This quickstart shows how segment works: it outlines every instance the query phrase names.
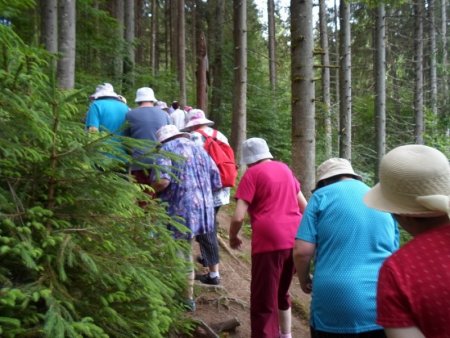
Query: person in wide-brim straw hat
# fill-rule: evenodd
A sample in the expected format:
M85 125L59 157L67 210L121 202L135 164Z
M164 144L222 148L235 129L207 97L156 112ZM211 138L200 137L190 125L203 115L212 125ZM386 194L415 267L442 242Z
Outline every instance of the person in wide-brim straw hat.
M361 179L347 159L339 158L330 158L317 167L316 187L309 201L296 235L296 240L293 256L302 291L312 295L310 314L311 337L362 337L385 338L384 330L376 324L376 298L378 272L385 259L397 250L399 238L396 223L390 214L368 208L363 202L363 196L370 189ZM312 262L314 262L314 273L311 275Z
M381 160L379 171L380 182L365 195L364 200L369 207L393 213L396 219L405 230L415 237L385 262L379 273L377 300L377 322L386 328L388 337L429 338L445 337L449 330L448 321L450 317L450 169L448 158L436 149L423 145L404 145L390 151Z

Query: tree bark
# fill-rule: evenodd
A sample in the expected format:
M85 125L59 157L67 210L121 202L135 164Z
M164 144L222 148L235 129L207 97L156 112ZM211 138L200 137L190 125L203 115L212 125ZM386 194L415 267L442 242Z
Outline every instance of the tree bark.
M210 115L219 130L222 122L221 115L218 113L222 103L221 100L223 88L222 83L222 76L223 62L222 53L224 41L224 36L223 32L224 28L225 4L224 0L215 0L214 17L214 23L215 21L213 32L214 37L213 40L213 55L214 61L212 67L212 91Z
M206 38L204 33L200 32L199 38L197 42L197 69L196 73L197 79L197 98L196 103L197 107L203 110L207 115L207 109L208 105L207 98L207 80L208 62L207 51Z
M437 114L437 97L438 93L437 80L437 56L436 39L435 12L434 0L428 0L428 20L430 51L430 71L429 75L430 87L430 102L431 110L436 117Z
M322 93L324 112L325 145L325 156L328 160L332 155L332 135L331 110L330 87L330 63L328 39L327 18L327 8L325 0L319 0L319 9L320 31L320 42L322 53Z
M339 10L340 22L339 47L340 51L340 66L339 81L340 103L339 107L340 115L340 127L339 136L340 134L339 151L340 157L351 160L351 140L352 132L351 128L352 124L352 103L351 80L351 42L350 19L350 7L345 0L340 0Z
M118 51L117 52L114 61L114 79L118 90L120 91L122 87L123 67L123 59L124 25L124 0L115 0L114 5L114 15L117 21L117 33L116 31L117 47Z
M423 95L423 12L424 14L423 0L416 0L414 4L415 25L414 44L414 69L415 73L414 92L414 102L415 124L415 144L424 144L423 134L424 132L424 118Z
M187 100L186 93L186 42L185 35L186 37L185 26L185 9L184 11L185 4L184 0L178 0L178 28L177 32L178 37L177 42L178 49L177 62L178 69L179 89L179 102L182 108L186 104Z
M276 52L275 54L276 49L275 28L274 0L267 0L268 14L268 45L269 67L269 75L270 83L272 90L275 90L277 82L276 67Z
M171 71L174 72L177 70L177 66L178 58L177 59L178 51L178 40L177 36L178 32L178 19L179 21L178 12L178 6L177 2L182 0L169 0L169 7L170 37L170 66Z
M159 29L158 20L159 16L158 9L159 8L158 4L158 0L152 0L152 9L151 14L152 12L151 25L151 61L152 75L154 76L158 73L159 67L159 59L157 51L158 42L157 44L157 38L159 35Z
M127 83L128 87L134 85L134 78L135 56L135 48L134 44L135 34L135 0L129 0L125 2L125 36L127 51L125 62L125 69L124 67L125 75L125 79Z
M450 110L448 109L449 101L448 97L449 75L447 41L447 0L441 0L441 41L442 59L441 64L442 62L443 73L441 77L442 80L441 85L442 98L443 98L442 102L443 112L447 112L446 117L450 116ZM450 130L448 130L447 135L450 135Z
M59 31L59 41L58 39L59 51L62 57L58 60L57 71L57 79L59 87L65 89L73 89L75 81L75 59L76 37L76 0L59 0L59 22L60 26Z
M314 186L315 180L315 110L313 56L314 43L313 36L312 9L313 4L312 0L301 1L295 0L291 0L291 60L292 123L292 158L293 170L299 178L301 182L303 194L308 199Z
M376 92L375 97L375 122L376 138L377 160L375 169L376 177L378 179L378 170L380 162L385 153L386 145L386 50L385 7L383 3L380 3L376 10L376 21L374 45L375 57L374 64Z
M52 53L58 53L58 11L57 0L40 0L41 14L41 42L44 46L46 50Z
M233 99L232 125L231 136L231 144L237 157L237 162L240 162L242 144L246 137L246 131L247 127L246 122L246 102L247 88L247 4L245 0L233 0L233 17L234 29L233 33L234 41L234 76Z

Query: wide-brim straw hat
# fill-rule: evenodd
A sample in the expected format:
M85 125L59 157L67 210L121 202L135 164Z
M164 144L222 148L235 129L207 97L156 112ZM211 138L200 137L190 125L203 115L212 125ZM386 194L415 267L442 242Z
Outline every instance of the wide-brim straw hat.
M250 138L243 142L242 149L241 164L246 165L252 164L265 159L272 159L273 157L265 140L261 138Z
M94 99L95 100L102 97L110 97L120 99L118 94L114 92L114 88L113 87L110 83L105 83L101 84L96 87L96 91L90 96L90 99Z
M316 180L316 184L322 180L330 178L335 176L342 175L350 175L356 178L362 180L361 176L355 173L350 162L346 159L342 158L330 158L322 163L317 169Z
M157 140L161 143L168 141L173 138L180 136L190 138L190 134L186 132L182 132L178 130L178 129L175 125L169 124L171 125L166 125L160 128L156 133Z
M192 129L195 129L196 126L201 126L203 125L210 126L214 125L214 122L206 118L205 113L200 109L191 109L187 114L187 122L184 128L180 129L183 131L188 131Z
M403 145L392 150L384 156L380 164L379 172L380 182L373 187L364 197L364 201L369 207L401 215L408 215L416 217L432 217L446 214L450 215L450 166L447 157L441 152L436 149L422 145Z

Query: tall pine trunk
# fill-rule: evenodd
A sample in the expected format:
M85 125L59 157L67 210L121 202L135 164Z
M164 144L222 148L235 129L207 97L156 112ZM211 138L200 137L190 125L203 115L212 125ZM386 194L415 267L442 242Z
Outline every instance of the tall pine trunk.
M269 67L269 73L270 83L272 90L275 90L277 81L276 68L276 52L275 54L276 49L275 28L274 4L274 0L267 0L268 12L268 45Z
M117 21L117 30L115 36L117 43L117 49L116 54L114 60L114 75L115 85L117 86L117 90L121 91L122 86L123 70L123 65L124 31L124 0L114 0L114 15Z
M232 125L231 136L231 144L239 161L241 154L241 146L246 137L246 112L247 78L247 5L246 0L233 0L233 19L234 29L233 33L234 41L234 76L233 99Z
M423 0L415 0L414 7L415 24L414 45L414 69L415 73L414 92L414 103L415 125L415 144L424 144L423 134L424 132L424 114L423 91L423 82L424 84L423 75L423 17L424 11Z
M184 0L178 0L178 6L177 10L178 14L177 37L177 45L178 49L177 62L178 71L179 89L179 102L183 108L187 101L186 90L186 45L185 18L185 9L184 11L185 4Z
M133 87L134 83L135 52L134 40L135 38L135 5L134 7L135 0L129 0L125 2L125 36L127 51L125 61L124 69L125 75L125 79L128 87Z
M59 31L58 38L59 36L58 44L61 57L58 61L57 70L57 82L59 87L65 89L73 89L75 81L75 59L76 37L76 0L60 0L58 13L59 15Z
M208 61L206 39L204 32L200 32L197 43L197 68L196 72L197 84L197 98L196 103L197 107L203 110L207 115L207 109L208 105L207 98L207 73Z
M339 153L341 158L345 158L351 161L352 123L352 102L351 79L351 41L350 18L350 5L344 0L340 0L339 10L340 22L339 48L340 66L339 80L340 102L339 108L340 114L340 129L339 133L340 137L339 148Z
M327 17L327 9L325 0L319 0L319 9L320 31L320 42L322 53L322 93L324 112L325 147L325 157L329 159L332 155L332 129L330 89L330 66L329 47L328 40Z
M428 0L428 25L430 53L430 71L429 75L430 89L430 102L431 110L436 117L437 114L437 96L438 92L437 81L437 54L436 41L435 12L434 0Z
M386 147L386 30L385 26L386 22L385 7L383 3L380 3L376 10L376 17L374 43L374 49L375 53L374 58L374 73L376 87L375 102L375 120L376 140L377 160L375 169L376 177L378 177L378 170L380 162L385 153Z
M291 83L292 101L292 162L294 171L299 178L302 184L302 190L306 198L309 198L315 182L315 110L313 56L314 43L313 36L312 11L312 0L301 1L295 0L291 0L291 73L292 79Z

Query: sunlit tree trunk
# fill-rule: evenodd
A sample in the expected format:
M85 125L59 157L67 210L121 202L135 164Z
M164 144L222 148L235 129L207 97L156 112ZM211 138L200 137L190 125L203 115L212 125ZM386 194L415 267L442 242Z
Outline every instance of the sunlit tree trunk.
M437 53L436 42L435 11L434 0L428 0L428 29L429 35L430 57L430 71L429 75L430 87L430 103L431 109L434 115L437 115L437 96L438 92L437 81Z
M245 0L233 0L233 16L234 30L233 34L234 38L234 76L233 99L232 125L231 136L231 144L239 161L241 154L241 146L246 137L246 107L247 103L246 99L247 91L247 4Z
M179 101L182 106L186 105L187 100L186 93L186 46L185 15L185 9L184 11L185 4L184 0L178 0L178 27L177 32L178 40L177 38L178 53L177 64L178 68L179 90Z
M60 30L58 35L59 41L58 39L59 52L62 57L58 60L57 71L58 87L65 89L73 89L75 81L75 62L76 40L76 0L60 0L58 10Z
M329 159L332 155L332 131L331 114L330 83L330 66L329 47L328 40L327 17L327 9L325 0L319 0L319 9L320 31L320 42L322 53L322 92L324 112L325 145L325 157Z
M423 144L424 142L423 136L424 130L424 117L423 94L423 19L424 9L423 4L423 0L416 0L414 4L415 27L414 42L414 68L415 72L414 93L414 102L415 124L415 140L416 144Z
M134 44L135 34L135 0L126 0L125 3L125 37L127 50L125 62L125 76L126 81L129 86L134 86L134 77L135 55L135 48Z
M275 54L276 49L275 28L274 2L274 0L267 0L268 14L268 44L269 66L269 73L270 83L273 91L276 87L277 80L276 69L276 52Z
M378 170L380 162L385 153L386 147L386 30L385 26L386 22L385 17L385 7L383 3L380 3L376 10L376 18L374 44L374 49L375 53L374 58L374 72L376 88L375 101L375 120L376 138L377 160L375 169L376 177L378 177Z
M211 118L215 121L215 124L219 130L222 120L219 110L222 104L221 100L223 88L222 83L222 77L223 59L222 54L224 40L224 36L223 32L224 28L225 6L225 0L215 0L214 14L213 43L213 55L214 61L212 67L212 92L210 114Z
M297 0L291 0L291 60L292 124L292 162L294 171L301 181L302 190L306 198L309 198L315 182L315 109L313 57L314 42L313 37L312 8L313 4L312 0L299 1Z
M123 53L124 31L124 0L114 0L114 15L118 23L116 35L117 47L116 55L114 61L114 77L117 88L120 92L121 89L123 73Z
M351 161L351 140L352 132L351 128L352 124L352 102L351 79L351 42L350 19L350 7L345 0L340 0L339 10L340 22L339 48L340 66L339 80L340 86L340 103L339 107L340 115L340 142L339 153L341 158L345 158Z
M56 53L58 50L58 15L57 0L40 0L41 16L41 42L44 46L46 50L52 53Z

